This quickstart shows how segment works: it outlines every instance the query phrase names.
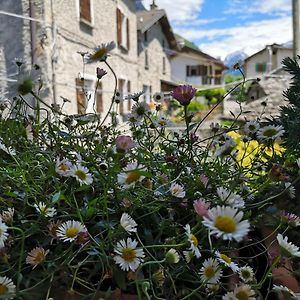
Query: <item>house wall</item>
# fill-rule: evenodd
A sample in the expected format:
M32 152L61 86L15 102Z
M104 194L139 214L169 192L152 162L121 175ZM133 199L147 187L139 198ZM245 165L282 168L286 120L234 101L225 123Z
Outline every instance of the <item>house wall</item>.
M111 52L111 56L107 60L119 78L131 81L131 88L134 92L137 88L137 35L135 6L132 0L103 0L99 1L95 0L91 1L92 5L92 26L89 26L79 21L79 1L73 0L71 1L53 1L54 14L57 30L56 39L51 41L55 43L55 60L53 72L56 74L56 85L57 101L61 104L60 95L67 98L72 102L65 105L65 111L72 114L77 112L76 90L75 79L82 76L83 72L82 56L77 51L92 52L95 47L103 43L117 40L117 30L116 9L118 8L129 18L129 27L130 47L128 51L117 47ZM94 80L94 84L96 84L96 67L101 67L107 70L108 74L102 78L103 102L103 109L105 113L110 105L115 85L115 81L113 75L109 70L107 66L103 63L94 63L86 65L83 77L90 80ZM47 7L46 20L51 23L51 13L49 9L52 0L46 0L45 7Z
M165 48L169 48L168 42L162 30L160 23L159 22L155 24L148 30L147 37L148 42L144 42L143 35L139 36L140 46L141 50L138 57L138 63L139 67L138 72L139 86L139 90L143 90L143 85L151 86L152 95L153 93L160 92L161 88L161 80L171 81L171 69L170 58L165 52L163 46L163 39L164 41ZM148 53L149 67L147 70L145 67L145 54L146 50ZM163 57L165 57L166 67L164 75L163 71Z
M204 65L208 66L212 66L212 75L217 70L222 69L211 61L204 57L200 57L202 55L191 52L182 51L177 53L171 60L171 76L173 81L178 82L184 84L190 84L194 86L200 86L204 85L202 76L187 76L186 70L187 66ZM212 79L211 85L215 85L214 79Z
M258 53L252 57L247 60L245 64L245 74L247 78L254 78L262 76L262 75L268 71L269 53L268 49L264 49L264 51ZM276 68L280 67L282 59L288 56L292 56L292 49L284 49L278 48L276 52L273 52L272 57L272 70L276 69ZM266 63L267 65L267 71L265 72L257 72L256 69L256 64L258 63Z

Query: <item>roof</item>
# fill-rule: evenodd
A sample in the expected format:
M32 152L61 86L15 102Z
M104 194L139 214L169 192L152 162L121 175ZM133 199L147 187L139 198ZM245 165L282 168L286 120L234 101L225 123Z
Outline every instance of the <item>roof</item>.
M163 32L167 38L170 46L172 49L177 48L177 43L166 13L164 9L154 9L150 10L147 10L137 11L137 29L142 33L143 33L150 29L155 23L160 22L161 26Z
M178 34L175 34L176 39L178 44L180 45L181 51L191 51L201 56L213 61L217 64L224 67L224 65L222 61L200 50L198 46L192 42L186 39Z
M270 47L273 49L271 50L276 49L288 49L292 50L292 47L278 44L274 43L275 44L268 45L267 44L264 48L248 57L244 60L246 62L253 57L265 51L269 47Z

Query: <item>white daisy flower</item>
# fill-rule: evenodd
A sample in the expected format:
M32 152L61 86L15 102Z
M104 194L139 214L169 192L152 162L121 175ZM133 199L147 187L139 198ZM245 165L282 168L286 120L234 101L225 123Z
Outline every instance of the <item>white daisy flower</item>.
M92 174L89 173L89 169L79 164L72 166L71 170L70 171L70 175L76 178L76 179L80 184L81 185L85 184L88 185L92 184L93 180Z
M121 173L117 175L118 184L122 186L123 188L127 189L133 186L138 182L142 181L145 177L141 175L141 171L143 171L145 169L143 165L138 165L137 161L132 163L130 163L124 168L123 169Z
M179 262L180 258L178 252L173 248L172 248L166 253L165 257L167 262L171 264L175 264Z
M127 241L123 240L125 239L119 241L114 251L117 254L113 257L117 265L118 264L123 271L130 271L130 270L134 272L143 261L143 257L145 257L143 249L137 249L137 241L127 237Z
M13 222L14 210L14 208L9 208L5 211L2 211L1 215L0 216L0 221L2 217L2 219L5 223L9 223L9 224Z
M7 147L0 138L0 149L2 150L8 154L12 156L16 155L16 151L11 147Z
M34 206L39 213L46 217L52 217L56 214L56 210L55 208L51 208L47 207L47 205L43 202L39 202L39 204L35 204Z
M296 161L298 168L300 168L300 159L299 157Z
M38 265L42 263L45 259L47 255L49 252L49 250L44 251L46 250L45 249L41 247L37 247L33 249L28 253L28 254L26 258L26 264L29 264L33 266L33 269Z
M216 259L208 258L210 259L206 259L203 263L203 267L200 270L201 279L206 282L209 283L217 283L219 282L221 277L222 277L222 271L220 266Z
M116 46L115 42L111 41L113 42L105 43L103 43L100 45L94 48L94 52L90 54L86 55L84 55L86 64L87 63L91 63L99 61L104 61L106 60L108 56L110 51L114 49Z
M246 122L246 124L244 126L244 132L247 134L252 134L256 133L259 129L260 128L260 124L256 121L254 120L253 120Z
M299 299L296 293L287 287L282 285L275 285L274 283L272 290L278 293L281 292L287 294L291 296L295 299Z
M204 216L204 220L202 222L210 231L210 235L216 235L218 238L221 237L225 240L233 240L240 241L248 234L250 226L249 221L245 220L241 221L243 217L243 212L238 212L238 209L225 206L218 206L212 208L208 210L208 217Z
M233 262L232 263L232 259L226 255L221 253L217 251L216 253L217 259L219 262L232 269L233 272L238 272L239 270L239 268L237 264Z
M245 204L245 203L242 197L239 195L226 189L222 187L218 187L220 188L217 188L217 193L219 197L224 203L224 204L228 204L230 206L234 208L244 208Z
M130 116L135 118L135 119L139 121L144 119L144 116L148 114L150 112L150 108L148 104L147 103L143 101L144 102L139 102L134 104L132 107L131 111Z
M72 220L70 220L61 224L58 228L56 232L57 237L65 242L67 241L71 242L77 239L79 233L86 233L87 231L86 227L81 222Z
M170 191L171 195L178 198L184 198L186 193L185 194L184 187L174 182L171 184Z
M158 127L163 128L165 128L170 125L168 124L170 123L168 119L164 116L159 116L157 120L153 123Z
M228 154L230 154L233 149L236 145L236 142L231 138L227 138L229 139L226 139L225 143L221 145L216 149L215 153L214 153L216 157L219 157Z
M186 234L191 245L190 246L189 250L191 250L196 257L199 258L201 257L200 249L198 240L195 235L191 233L191 229L189 224L187 224L184 229L186 230Z
M0 276L0 296L2 299L13 299L16 287L12 280L9 278L5 276L4 277ZM6 296L7 297L3 298L2 297Z
M277 235L277 240L279 244L283 251L283 255L286 256L293 256L300 257L300 252L299 247L296 246L290 242L288 242L288 237L284 237L280 234Z
M249 266L244 266L239 269L239 276L243 281L247 283L249 282L253 282L255 278L254 276L254 272L252 268Z
M162 92L158 92L153 95L153 99L158 102L163 101L165 97L164 93Z
M194 253L191 251L183 251L183 254L185 259L187 263L190 263L194 256Z
M4 243L7 239L8 237L7 229L8 231L8 227L4 222L3 224L1 217L0 219L0 249L4 247Z
M238 300L242 299L243 300L256 300L255 295L255 291L251 289L252 288L248 285L242 284L244 285L239 286L234 289L233 293L236 299Z
M238 300L235 296L233 292L227 292L223 297L222 295L222 300Z
M133 232L137 232L137 224L131 216L127 213L123 213L121 217L120 222L121 226L130 234Z
M264 127L263 127L258 130L257 135L258 139L259 139L262 141L272 141L283 136L284 132L285 132L282 126L277 126L269 125Z
M285 187L287 190L288 194L291 199L295 199L296 195L296 191L294 186L289 182L287 182L285 183Z
M57 157L56 164L56 168L55 166L56 173L57 173L62 176L68 177L72 175L70 175L71 166L72 168L72 163L66 158L65 158L61 160L58 158Z

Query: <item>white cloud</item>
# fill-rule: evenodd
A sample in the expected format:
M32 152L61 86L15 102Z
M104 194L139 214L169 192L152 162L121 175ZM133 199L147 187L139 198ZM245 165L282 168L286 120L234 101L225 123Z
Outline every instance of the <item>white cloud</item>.
M229 7L227 11L225 12L229 13L245 15L246 14L253 14L257 13L264 14L272 14L279 15L283 13L290 13L291 11L291 0L246 0L248 1L242 0L234 0L230 2L229 3Z
M158 6L159 8L167 10L166 11L169 19L174 23L180 23L193 20L197 18L197 15L201 10L204 0L156 0L155 2ZM152 0L143 0L143 2L144 6L148 9L150 4L152 3Z
M185 29L178 32L186 38L193 40L204 38L212 41L210 42L199 44L200 49L216 57L220 57L224 59L226 55L238 50L242 50L250 55L263 48L268 44L277 43L284 43L292 39L292 22L291 17L283 17L275 19L258 21L239 26L229 28L205 30L189 29Z

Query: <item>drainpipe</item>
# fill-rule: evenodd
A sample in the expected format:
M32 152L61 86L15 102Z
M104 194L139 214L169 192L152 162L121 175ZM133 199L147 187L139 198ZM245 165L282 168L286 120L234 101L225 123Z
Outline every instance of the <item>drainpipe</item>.
M52 30L52 39L51 56L51 60L52 80L52 87L53 99L53 103L54 105L57 104L57 97L56 84L56 80L55 65L57 61L56 56L56 30L57 32L56 24L54 16L54 13L53 0L51 0L51 16L52 22L51 26Z
M293 12L293 57L296 58L300 53L300 42L299 37L300 39L299 24L299 12L300 14L299 7L299 0L292 0L293 6L292 8Z
M31 60L33 66L36 62L36 22L32 20L30 20L30 27L31 45ZM30 18L35 18L35 7L33 1L34 0L29 0L29 14Z

